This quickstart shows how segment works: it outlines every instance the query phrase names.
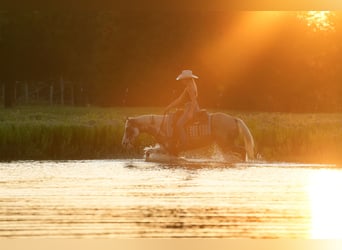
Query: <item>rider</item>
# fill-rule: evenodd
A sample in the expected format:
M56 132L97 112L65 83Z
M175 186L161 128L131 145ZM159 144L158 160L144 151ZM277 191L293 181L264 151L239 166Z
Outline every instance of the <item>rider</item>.
M180 143L179 148L187 146L187 138L185 128L185 124L193 118L195 114L199 111L199 107L197 99L198 97L197 87L196 83L194 79L198 79L198 77L193 74L191 70L183 70L181 74L175 79L180 80L185 86L185 88L181 95L175 100L166 107L165 113L171 109L179 106L184 103L184 111L182 115L177 122L176 127L176 134L179 135Z

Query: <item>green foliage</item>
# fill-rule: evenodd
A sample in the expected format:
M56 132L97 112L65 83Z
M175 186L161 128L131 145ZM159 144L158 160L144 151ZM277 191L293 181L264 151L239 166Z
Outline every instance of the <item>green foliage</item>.
M52 8L41 10L16 12L0 11L0 53L3 59L0 63L0 82L6 86L5 97L14 98L14 86L17 81L28 82L31 87L43 82L48 86L52 83L57 84L62 75L67 84L74 85L75 97L87 96L92 105L121 106L164 106L179 93L182 86L176 83L175 78L182 69L191 68L199 77L199 99L202 106L243 110L301 112L340 112L342 108L340 98L342 94L341 76L342 66L340 59L342 55L342 14L338 11L331 21L336 26L334 31L315 31L304 22L296 17L296 12L281 13L278 20L267 22L266 26L258 27L256 23L248 23L248 15L254 16L253 12L174 11L170 12L116 10L72 11L59 11ZM256 30L265 30L274 27L274 33L260 34ZM45 101L50 96L49 90L40 95L45 95ZM79 100L78 104L88 103L88 101ZM148 93L150 98L146 98L142 93Z
M93 108L89 109L85 108L64 108L24 107L13 110L1 110L0 114L1 118L0 127L0 159L4 160L21 159L72 159L107 158L131 155L136 155L138 151L126 152L121 148L121 140L123 133L123 122L121 119L120 111L116 109L109 110Z
M85 108L63 107L18 107L12 110L0 109L0 160L23 160L28 159L37 160L50 159L54 160L67 159L129 158L142 156L143 148L153 144L153 139L147 135L140 136L136 143L135 149L130 151L124 150L121 145L125 117L151 113L161 114L163 109L157 108L97 108L93 107ZM342 162L342 114L310 114L238 112L223 111L232 115L237 116L244 120L254 136L257 151L265 160L278 161L325 162Z
M255 140L258 153L267 160L286 161L327 162L331 162L342 161L342 113L330 114L303 114L281 113L250 113L248 114L242 114L241 118L245 120L251 130Z

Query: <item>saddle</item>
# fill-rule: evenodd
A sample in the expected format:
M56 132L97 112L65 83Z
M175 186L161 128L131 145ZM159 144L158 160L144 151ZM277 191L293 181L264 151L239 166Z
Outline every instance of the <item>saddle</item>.
M188 137L199 137L210 136L211 134L211 121L209 113L204 109L202 109L194 115L193 119L186 123L185 126L186 133ZM168 137L173 137L177 122L180 118L184 111L181 109L169 114L167 118L167 124L166 133Z

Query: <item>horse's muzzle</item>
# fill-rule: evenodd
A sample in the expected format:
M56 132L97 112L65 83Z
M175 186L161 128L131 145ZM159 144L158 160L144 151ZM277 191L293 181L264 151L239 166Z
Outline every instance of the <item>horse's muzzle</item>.
M125 149L129 149L133 148L133 146L129 141L125 140L123 142L122 140L122 145Z

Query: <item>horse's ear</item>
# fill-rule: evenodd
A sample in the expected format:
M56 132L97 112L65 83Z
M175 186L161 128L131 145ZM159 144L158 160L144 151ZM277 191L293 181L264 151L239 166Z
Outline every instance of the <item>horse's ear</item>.
M129 117L127 116L124 121L126 123L128 120L132 126L133 123L134 124L135 124L135 120L131 117Z
M126 117L122 119L125 124L129 119L130 119L127 115Z
M129 124L132 126L137 126L138 124L138 122L136 121L137 120L132 117L128 117L127 120L128 122L129 120Z

